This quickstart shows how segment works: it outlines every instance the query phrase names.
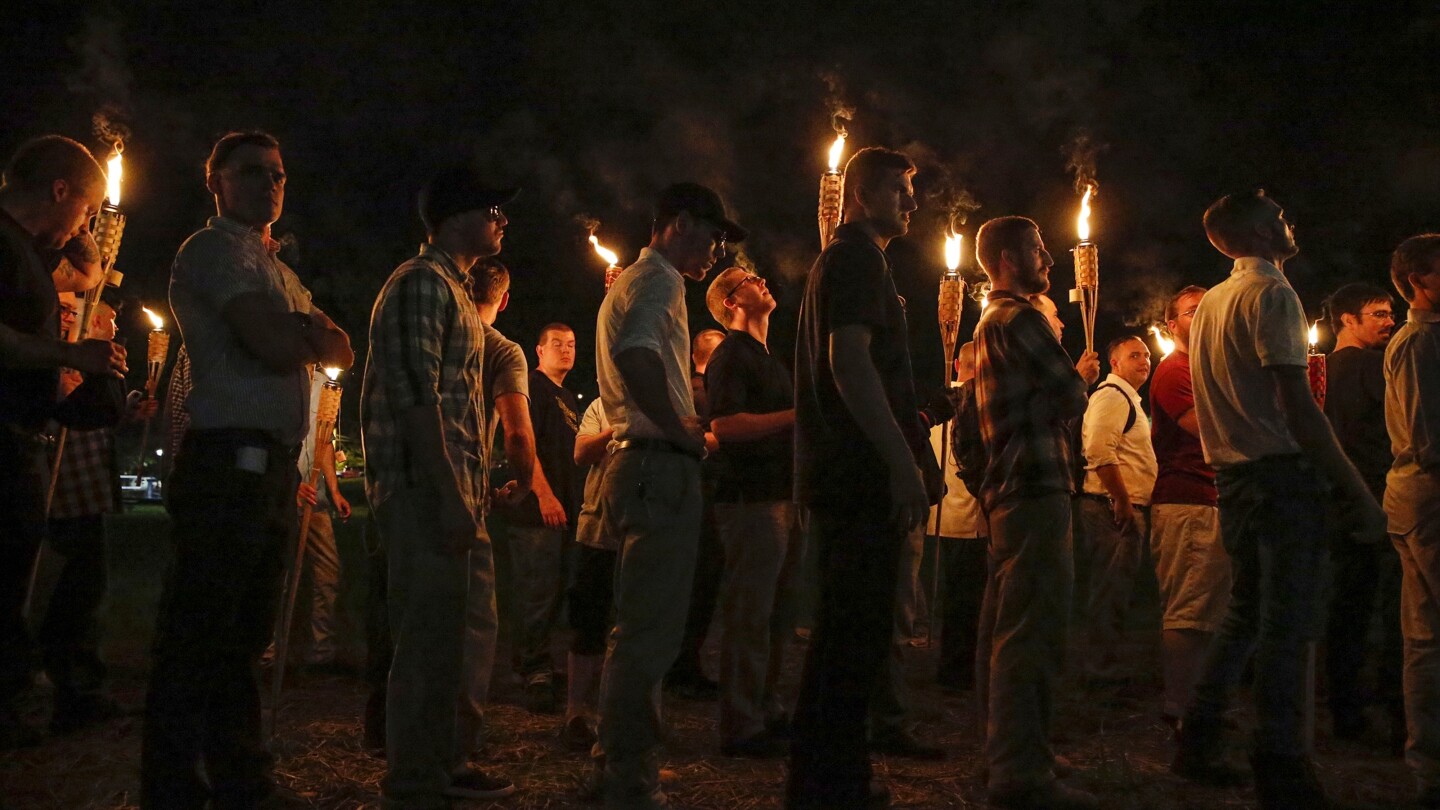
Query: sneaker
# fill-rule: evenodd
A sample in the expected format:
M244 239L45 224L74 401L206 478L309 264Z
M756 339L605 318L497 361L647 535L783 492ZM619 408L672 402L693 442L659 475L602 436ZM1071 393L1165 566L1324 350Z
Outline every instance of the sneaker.
M1305 756L1286 756L1256 751L1251 756L1251 764L1255 777L1255 789L1261 810L1323 810L1329 806L1311 760Z
M721 744L720 751L724 756L734 758L765 759L777 759L782 758L788 754L788 747L784 742L773 737L762 731L761 733L737 740L731 740Z
M597 734L589 720L585 716L578 715L571 718L562 726L559 736L563 746L568 750L578 752L586 752L590 751L597 739Z
M943 748L923 743L907 732L897 732L871 737L869 749L874 753L903 758L928 761L939 761L945 759L947 753Z
M525 688L525 698L527 710L535 714L556 714L559 710L559 703L556 693L554 681L550 673L546 672L531 675L527 681Z
M450 785L443 791L447 797L475 800L487 800L503 798L512 795L516 789L514 783L502 778L491 776L477 769L467 768L464 772L452 774Z
M1220 724L1204 725L1192 721L1187 723L1183 721L1176 733L1178 744L1171 766L1171 772L1190 781L1218 787L1232 787L1241 785L1248 781L1245 772L1225 759L1223 740Z
M987 799L989 807L1015 810L1097 810L1100 806L1098 799L1089 792L1052 781L1041 785L1030 785L1002 788L990 791Z
M695 701L711 701L718 700L720 688L717 682L710 679L699 671L666 677L664 686L666 690L682 698Z

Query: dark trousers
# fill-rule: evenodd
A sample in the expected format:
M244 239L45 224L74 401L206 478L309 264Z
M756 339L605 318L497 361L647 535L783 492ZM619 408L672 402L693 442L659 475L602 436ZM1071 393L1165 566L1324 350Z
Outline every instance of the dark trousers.
M906 531L889 526L884 516L816 510L811 510L812 535L819 543L820 605L804 666L793 719L794 728L786 806L838 808L863 807L868 793L871 771L865 728L870 700L891 648L899 561Z
M55 688L55 712L57 716L67 712L84 710L86 701L97 698L102 690L106 669L99 655L100 649L98 612L107 588L107 559L104 515L51 520L49 526L50 549L64 557L64 564L52 594L38 638L46 671Z
M1326 666L1330 710L1337 723L1352 722L1361 718L1369 700L1361 683L1361 676L1367 662L1373 659L1377 664L1375 698L1386 707L1392 717L1403 718L1402 672L1403 666L1403 640L1400 628L1400 592L1401 574L1398 554L1387 536L1376 538L1373 543L1360 543L1337 528L1332 533L1330 550L1333 575L1328 618ZM1372 619L1378 614L1380 626L1379 647L1372 653L1369 641Z
M984 538L972 539L941 539L936 540L940 543L941 577L943 593L941 604L942 621L937 681L943 686L968 690L974 686L975 661L978 627L987 573L987 542Z
M581 545L578 549L572 582L567 591L567 614L573 634L570 650L574 655L593 656L603 655L606 651L607 638L613 625L614 573L617 551Z
M1233 594L1183 722L1190 726L1215 728L1228 707L1230 691L1240 680L1253 650L1255 679L1254 696L1258 725L1255 735L1256 754L1284 757L1300 757L1305 749L1300 733L1305 642L1314 635L1315 613L1320 600L1321 571L1324 555L1324 484L1315 470L1299 456L1274 456L1217 471L1222 540L1232 562Z
M23 615L24 604L31 572L45 534L44 497L47 475L43 447L32 438L18 435L9 426L0 424L0 519L4 525L0 532L0 723L18 722L14 716L16 700L29 685L34 652Z
M698 550L683 638L679 655L667 674L667 678L684 679L703 674L700 658L717 607L719 591L724 568L723 548L718 537L713 506L713 483L707 480L703 482L704 492Z
M235 430L193 431L187 432L167 489L175 554L165 580L157 620L151 677L147 696L142 759L142 807L169 810L201 808L209 798L214 808L253 807L274 789L269 769L273 762L263 743L257 665L273 631L287 542L299 531L294 501L298 480L295 448L282 447L262 432Z
M388 594L389 565L385 547L373 525L368 535L377 538L374 548L367 549L369 561L367 584L366 615L367 658L365 668L365 680L369 688L364 719L364 739L368 745L383 746L385 737L388 678L393 658L394 646L389 623Z

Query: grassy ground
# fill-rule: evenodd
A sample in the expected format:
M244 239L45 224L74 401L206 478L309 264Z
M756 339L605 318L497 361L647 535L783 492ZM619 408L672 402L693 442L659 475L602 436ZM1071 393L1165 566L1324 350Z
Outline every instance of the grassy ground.
M1067 676L1056 698L1056 748L1081 768L1076 783L1096 792L1109 808L1244 808L1254 806L1251 792L1197 788L1172 777L1166 768L1171 749L1169 730L1155 719L1159 693L1153 644L1135 641L1132 659L1138 682L1123 689L1090 690ZM275 749L279 778L321 808L375 807L384 763L367 755L359 744L364 688L357 678L292 678L282 703ZM48 740L42 747L0 758L0 805L11 808L134 808L138 789L140 721L133 716L75 736ZM969 695L947 696L930 683L935 661L932 649L907 649L907 671L919 736L947 747L951 756L942 763L916 763L890 758L878 758L875 771L893 790L896 806L917 808L984 807L975 716ZM116 519L112 525L112 586L105 612L106 656L113 665L114 694L124 703L143 703L146 655L160 583L169 554L168 523L161 509L146 506ZM564 751L556 742L559 717L532 715L521 708L519 684L505 671L496 673L491 739L481 764L516 781L521 788L513 798L489 806L513 808L581 808L576 785L588 764L585 757ZM674 795L684 807L725 809L779 807L783 765L719 757L714 729L714 705L667 698L666 714L671 733L662 761L680 776ZM1348 807L1403 807L1411 780L1399 760L1385 753L1379 738L1355 745L1328 739L1323 714L1316 758L1328 791ZM341 599L346 656L363 662L364 517L361 513L336 529L347 574ZM804 642L793 641L785 689L793 693ZM49 708L43 687L32 700L31 719L43 721ZM1137 608L1137 638L1147 638L1144 604ZM1235 719L1248 727L1249 713L1241 709ZM502 637L501 664L509 660Z

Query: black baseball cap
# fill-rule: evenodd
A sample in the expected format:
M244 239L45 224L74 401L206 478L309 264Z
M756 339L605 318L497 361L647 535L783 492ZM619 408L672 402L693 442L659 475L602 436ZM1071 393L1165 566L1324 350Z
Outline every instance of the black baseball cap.
M517 187L497 187L488 183L469 165L455 165L440 171L429 180L422 189L419 196L419 212L427 230L434 233L448 217L474 210L502 206L511 202L519 193L521 189Z
M705 220L721 228L726 242L742 242L748 235L748 231L727 217L724 205L719 195L711 189L701 184L690 182L674 183L660 192L654 207L654 222L667 222L682 212L688 212L693 217Z

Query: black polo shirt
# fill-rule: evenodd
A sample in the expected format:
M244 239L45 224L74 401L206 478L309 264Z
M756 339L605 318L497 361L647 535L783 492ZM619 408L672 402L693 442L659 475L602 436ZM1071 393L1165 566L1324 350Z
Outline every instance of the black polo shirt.
M908 348L906 317L886 254L859 228L848 223L837 228L835 238L820 256L809 273L797 330L795 373L796 422L795 491L798 503L827 510L884 514L890 510L888 472L884 462L840 398L829 362L829 339L832 332L847 325L862 325L871 329L870 358L879 375L890 409L912 451L930 453L927 433L920 421Z
M737 414L768 414L793 408L794 400L791 373L761 342L747 332L731 330L714 351L704 376L710 419ZM721 443L713 457L716 482L715 501L720 503L778 501L790 501L793 493L793 431L788 429L780 433L752 441Z
M572 528L578 513L580 479L574 460L574 445L581 411L575 393L555 383L541 371L534 369L529 374L529 410L535 438L537 460L556 497L564 507ZM518 507L513 519L521 525L542 526L537 497L532 493Z
M0 323L24 335L56 339L60 337L58 297L51 275L36 247L34 237L6 212L0 208ZM53 411L58 391L58 369L17 369L0 367L0 423L28 433L41 431Z
M1325 410L1341 446L1370 488L1378 496L1383 493L1386 476L1394 461L1385 421L1385 404L1384 351L1347 346L1328 354L1326 377L1327 388Z

